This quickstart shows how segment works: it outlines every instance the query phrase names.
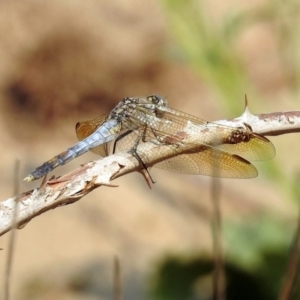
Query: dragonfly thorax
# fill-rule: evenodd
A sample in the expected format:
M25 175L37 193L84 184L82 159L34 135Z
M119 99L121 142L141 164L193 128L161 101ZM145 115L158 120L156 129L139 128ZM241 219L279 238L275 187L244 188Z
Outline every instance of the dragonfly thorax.
M108 119L114 119L121 123L124 121L128 121L131 117L138 119L142 123L148 123L144 121L148 118L162 118L164 114L164 110L161 108L166 108L168 105L167 100L160 96L154 95L150 95L152 96L138 98L132 97L126 97L113 109L109 115Z
M111 112L108 117L108 119L114 119L120 122L122 122L124 119L129 117L132 113L136 107L138 102L138 98L133 98L125 97L127 98L123 98L118 104Z

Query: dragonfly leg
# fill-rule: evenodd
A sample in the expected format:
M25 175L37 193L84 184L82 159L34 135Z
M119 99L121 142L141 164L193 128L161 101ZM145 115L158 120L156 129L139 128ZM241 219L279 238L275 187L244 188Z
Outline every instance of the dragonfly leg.
M153 185L156 182L153 180L147 167L143 161L142 159L137 152L137 148L140 141L145 141L145 134L147 130L147 126L145 126L143 131L136 140L136 141L133 147L132 147L130 151L135 157L138 161L143 167L147 173Z
M133 154L138 161L143 167L144 169L147 173L153 185L155 182L150 174L150 173L147 167L140 156L138 154L135 148L131 148L130 152Z
M138 161L143 167L149 176L150 179L153 184L156 182L153 180L147 167L140 156L138 155L137 150L138 145L141 139L143 140L141 141L145 141L145 135L147 128L146 126L143 131L136 140L135 144L134 145L131 149L130 151L135 157ZM115 140L113 146L113 154L115 153L117 144L121 139L125 137L129 134L133 132L133 130L129 130L119 135Z
M115 154L116 149L116 145L118 141L119 141L123 138L129 134L133 132L133 130L129 130L119 135L115 140L113 146L113 152L111 153Z

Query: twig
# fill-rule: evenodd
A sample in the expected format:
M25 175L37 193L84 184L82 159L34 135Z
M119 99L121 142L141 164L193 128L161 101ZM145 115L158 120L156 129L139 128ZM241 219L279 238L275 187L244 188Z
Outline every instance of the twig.
M19 213L17 217L17 223L19 227L25 224L35 217L51 209L64 205L70 204L77 201L94 189L102 185L111 186L111 180L131 172L140 171L142 168L134 157L128 153L120 153L110 156L98 161L94 161L86 164L76 170L57 179L50 180L44 185L39 188L24 193L18 196L20 200L19 207ZM257 115L253 115L246 109L242 116L232 120L223 120L215 122L216 123L234 127L239 127L247 124L252 128L253 132L263 135L277 135L295 132L300 132L300 112L281 112ZM173 147L156 145L150 142L144 144L147 153L146 166L152 166L159 162L186 152L191 151L191 149L186 147L177 148L175 152ZM13 220L13 211L14 203L17 197L14 197L0 202L0 236L12 228ZM203 143L204 138L206 142L214 127L204 130L199 136L190 136L194 145ZM143 151L143 144L138 150Z

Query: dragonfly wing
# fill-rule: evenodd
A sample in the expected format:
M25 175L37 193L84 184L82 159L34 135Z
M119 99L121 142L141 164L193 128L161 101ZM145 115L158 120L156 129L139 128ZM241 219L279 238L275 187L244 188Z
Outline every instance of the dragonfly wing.
M78 140L80 141L84 139L96 131L96 129L104 123L108 115L104 115L97 118L90 120L79 122L77 123L75 127ZM108 155L107 143L106 143L91 149L90 151L94 153L103 157L104 157Z
M172 171L189 174L214 176L226 178L252 178L257 176L257 170L252 164L243 158L237 155L229 153L207 145L198 145L193 151L193 153L185 154L180 154L170 159L161 162L154 165L155 167ZM141 130L136 130L122 138L117 143L117 150L130 150L141 135L143 135L138 145L151 141L158 141L156 139L167 140L164 132L150 128L139 129ZM172 137L169 137L168 142L172 143L169 145L161 145L161 147L172 147L175 152L180 150L180 144L173 143ZM147 151L139 152L137 147L137 152L146 165L149 159ZM160 147L156 149L159 151Z
M210 131L211 139L216 141L216 147L227 152L241 156L246 159L252 161L268 160L275 156L275 149L272 143L265 137L253 132L249 125L244 128L237 128L206 121L199 118L174 109L169 108L164 114L164 119L170 122L160 122L161 126L157 129L169 135L174 134L181 130L185 131L188 123L189 123L189 131L194 135L202 135L203 130L206 128ZM208 145L212 146L212 143L207 143ZM202 144L206 144L204 139Z
M199 152L190 154L182 154L161 162L153 166L155 167L182 173L195 174L227 178L252 178L258 175L256 168L251 163L239 156L235 155L207 146L201 146Z
M249 140L247 141L234 144L227 144L225 143L218 146L217 145L218 149L242 156L244 158L251 161L260 161L272 159L275 155L275 148L271 142L265 137L258 134L252 132L249 136Z

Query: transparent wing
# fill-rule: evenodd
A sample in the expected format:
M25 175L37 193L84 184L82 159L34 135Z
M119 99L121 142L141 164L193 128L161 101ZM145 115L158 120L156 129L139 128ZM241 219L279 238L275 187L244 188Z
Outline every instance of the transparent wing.
M182 154L174 157L168 160L163 161L155 165L155 167L182 173L193 174L198 174L217 177L230 178L251 178L256 177L258 173L256 169L251 163L239 156L232 154L216 149L209 147L203 146L199 152L191 154Z
M167 108L162 119L159 118L152 122L148 122L147 128L140 128L117 142L117 148L121 150L128 150L133 146L138 138L142 135L141 142L154 141L158 141L161 146L157 147L157 151L162 151L163 147L172 147L172 151L176 152L180 152L180 145L185 144L185 139L190 135L202 135L207 130L209 130L209 135L207 139L203 138L201 145L196 146L192 153L186 154L180 154L155 165L155 167L183 173L194 174L198 174L230 178L251 178L257 176L257 169L248 161L265 160L272 158L275 154L275 150L273 145L269 140L264 137L252 132L250 128L236 128L208 122L199 118L184 113L179 111ZM152 159L146 151L140 152L138 146L137 151L146 164Z
M154 167L182 173L212 176L227 178L252 178L257 176L257 170L250 162L237 155L226 152L213 147L202 145L200 145L193 149L194 153L184 154L180 154L169 159L163 161L154 165ZM127 150L131 149L137 140L142 135L141 141L139 143L140 146L143 145L142 139L146 142L151 141L155 141L162 133L151 129L146 130L137 130L118 141L117 146L117 150ZM151 161L151 152L149 152L143 147L143 152L138 145L136 151L146 165L148 161ZM176 152L180 152L180 145L172 144L174 145L161 145L156 148L155 155L159 156L159 152L163 150L164 147L172 147L172 151Z
M260 135L255 133L251 133L250 140L246 142L242 142L235 144L222 144L216 147L221 150L236 154L250 161L262 161L272 159L275 155L275 149L272 143L266 138Z
M188 114L172 109L168 108L164 115L164 120L170 120L170 123L166 125L162 124L161 127L162 131L175 135L182 130L185 130L187 122L194 124L189 127L191 134L199 135L203 134L203 129L208 128L210 129L211 140L216 140L216 144L215 147L224 151L241 156L246 159L252 161L267 160L273 158L275 155L275 149L272 143L265 137L251 131L252 128L237 130L237 128L208 122L204 120Z

